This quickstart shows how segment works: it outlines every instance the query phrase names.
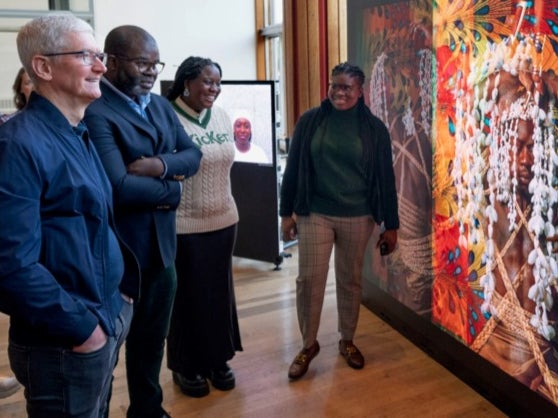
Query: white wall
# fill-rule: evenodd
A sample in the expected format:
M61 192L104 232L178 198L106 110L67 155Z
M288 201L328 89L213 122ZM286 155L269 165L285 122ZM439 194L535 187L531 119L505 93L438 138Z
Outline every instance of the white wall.
M102 45L106 35L112 28L125 24L134 24L142 27L152 34L158 42L161 60L167 64L159 79L173 79L177 67L186 58L192 54L210 58L219 63L223 70L223 78L230 80L254 80L256 76L256 38L254 0L126 0L122 1L106 0L95 0L95 25L99 41Z
M256 39L254 0L118 0L94 0L95 28L99 45L102 49L105 37L111 29L119 25L130 24L141 26L153 35L159 44L161 61L166 62L166 67L158 79L173 80L177 66L190 55L197 55L210 58L218 62L223 70L223 80L254 80L256 76L256 58L255 53ZM15 45L15 32L0 34L0 48L2 65L0 69L0 113L5 102L10 104L13 96L11 88L16 73L20 66ZM158 82L153 92L159 92Z

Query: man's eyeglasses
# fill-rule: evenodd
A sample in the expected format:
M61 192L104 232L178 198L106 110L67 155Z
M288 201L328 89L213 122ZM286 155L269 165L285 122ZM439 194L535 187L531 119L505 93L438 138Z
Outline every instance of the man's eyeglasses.
M117 55L113 55L118 59L128 62L132 62L137 68L139 72L144 72L151 69L156 71L157 73L161 73L165 66L165 62L155 61L150 61L140 58L130 58Z
M81 57L84 65L93 65L97 58L104 66L107 61L107 53L88 51L90 50L82 50L80 51L74 51L64 52L50 53L42 54L43 56L52 57L57 56L72 55Z

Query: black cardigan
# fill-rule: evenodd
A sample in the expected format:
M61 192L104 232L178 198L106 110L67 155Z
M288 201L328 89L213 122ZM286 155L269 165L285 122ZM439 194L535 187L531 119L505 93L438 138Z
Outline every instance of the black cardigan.
M372 114L361 97L358 103L358 111L360 135L363 145L363 162L366 172L368 187L368 198L371 209L371 213L376 223L384 223L385 229L391 230L399 228L398 206L393 167L391 144L389 132L381 120ZM295 127L289 150L286 167L282 180L280 196L280 217L290 216L294 213L303 216L310 214L310 201L312 194L312 176L314 172L311 166L310 149L310 144L316 130L323 120L329 116L332 106L329 99L325 99L320 105L305 112L299 119Z

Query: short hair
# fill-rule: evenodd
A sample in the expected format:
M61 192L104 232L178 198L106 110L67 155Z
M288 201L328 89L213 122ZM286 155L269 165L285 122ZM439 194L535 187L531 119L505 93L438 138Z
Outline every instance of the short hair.
M19 58L22 64L32 81L36 82L36 75L33 70L32 65L32 59L36 55L59 52L65 48L68 42L69 34L77 32L82 32L94 34L93 28L85 21L77 17L70 13L50 13L45 15L35 18L23 26L18 33L16 40Z
M24 73L26 72L22 66L18 72L15 78L12 88L14 95L13 101L16 109L20 110L25 107L27 101L25 95L21 91L22 84L23 78Z
M219 64L208 58L197 57L195 56L190 56L183 61L178 68L175 75L175 78L172 85L167 92L166 96L168 100L172 101L181 95L184 90L184 81L196 79L201 73L206 66L215 66L218 70L221 77L222 77L222 70Z
M153 43L152 44L157 45L156 41L152 35L141 27L133 25L124 25L113 28L108 34L105 39L104 50L105 53L119 56L124 55L132 43L137 42L141 40L147 44Z
M347 62L344 62L337 65L332 69L331 74L332 77L337 75L346 74L351 77L356 78L360 86L363 86L365 81L365 76L363 71L358 66L351 64Z

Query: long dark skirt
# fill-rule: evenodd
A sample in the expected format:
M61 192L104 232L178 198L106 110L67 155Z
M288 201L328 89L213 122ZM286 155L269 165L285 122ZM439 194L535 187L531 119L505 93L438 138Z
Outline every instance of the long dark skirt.
M235 242L237 225L220 230L204 233L178 235L176 264L177 278L177 290L167 343L167 362L170 370L183 374L198 373L204 375L211 369L222 365L233 357L236 351L242 350L236 307L232 269L232 254Z

